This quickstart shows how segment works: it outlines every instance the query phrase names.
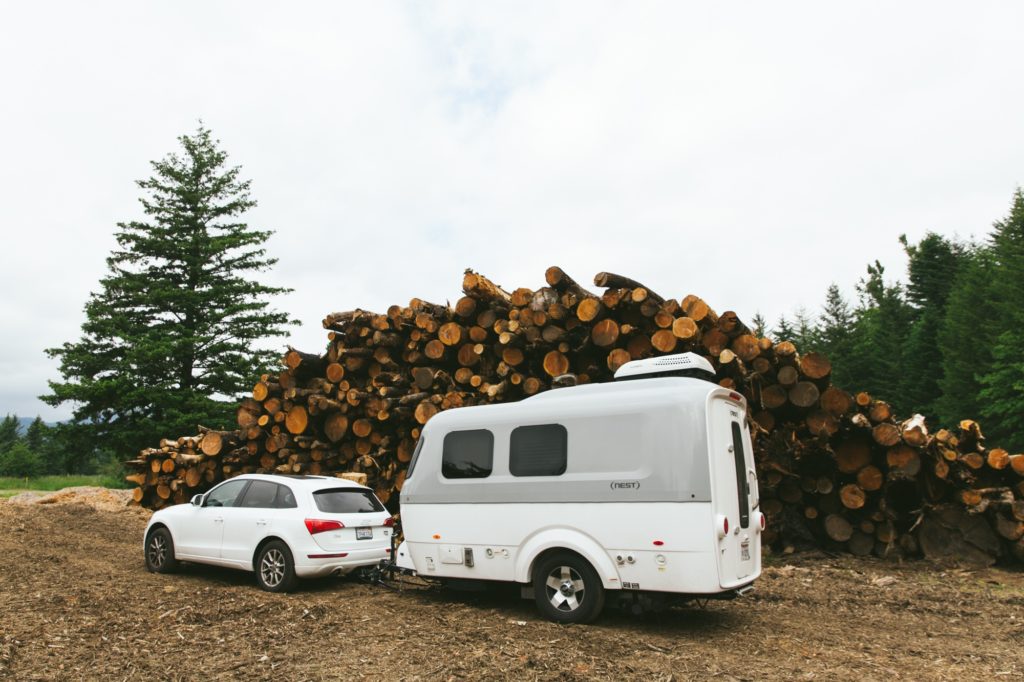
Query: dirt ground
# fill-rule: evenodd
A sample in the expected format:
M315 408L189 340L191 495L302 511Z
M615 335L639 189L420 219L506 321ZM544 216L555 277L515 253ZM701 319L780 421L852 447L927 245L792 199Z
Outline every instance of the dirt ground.
M198 680L445 679L561 679L877 680L1024 679L1024 575L1020 571L939 569L923 563L898 565L877 560L807 555L770 558L755 592L745 598L636 617L609 611L593 626L559 626L540 619L532 605L506 590L472 595L407 583L398 591L349 580L329 579L305 584L296 594L276 595L258 591L249 573L194 566L172 576L148 574L143 567L141 536L148 514L139 510L106 511L77 503L28 504L0 502L0 679Z

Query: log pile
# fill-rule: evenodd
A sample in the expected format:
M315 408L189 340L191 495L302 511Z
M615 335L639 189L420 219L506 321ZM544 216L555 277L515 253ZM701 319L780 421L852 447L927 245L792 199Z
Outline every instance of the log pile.
M162 442L129 463L136 502L154 508L185 501L227 477L250 472L362 474L393 511L421 428L438 411L471 405L518 400L560 385L607 381L625 361L692 350L708 358L716 367L718 383L747 396L764 513L769 517L764 541L778 549L818 546L864 554L965 558L985 564L1003 555L1024 562L1024 457L986 446L979 424L969 420L931 434L921 414L900 421L887 404L864 393L853 395L831 385L829 359L818 353L799 354L793 343L756 336L731 310L717 315L700 297L664 298L637 281L608 272L594 277L595 292L584 288L556 266L545 272L546 287L507 290L472 270L463 275L463 295L452 306L415 299L381 313L358 310L330 314L322 321L329 340L325 354L288 350L279 374L263 376L237 410L237 431L200 430L197 435Z

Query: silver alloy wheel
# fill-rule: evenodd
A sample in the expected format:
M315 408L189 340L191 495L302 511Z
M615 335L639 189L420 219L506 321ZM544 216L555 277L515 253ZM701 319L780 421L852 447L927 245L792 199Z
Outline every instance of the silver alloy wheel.
M551 604L560 611L571 612L579 608L583 601L585 594L585 586L580 574L572 567L563 565L554 568L549 574L546 581L546 594Z
M284 578L285 572L285 558L282 552L276 548L272 548L265 553L260 563L260 572L261 578L265 585L273 588L281 584Z
M148 556L151 566L158 569L164 565L167 557L167 543L163 536L159 534L153 534L150 539L148 551Z

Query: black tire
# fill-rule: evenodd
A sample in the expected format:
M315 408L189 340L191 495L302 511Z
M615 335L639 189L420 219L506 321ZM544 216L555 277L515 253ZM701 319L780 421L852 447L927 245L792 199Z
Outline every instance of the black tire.
M276 593L292 591L297 583L292 554L286 544L280 541L274 540L263 546L258 553L254 565L257 583L263 590Z
M171 573L177 570L179 563L175 557L173 540L167 528L160 527L150 532L146 539L144 555L147 571L158 573Z
M588 561L578 555L568 552L557 552L546 557L534 568L533 583L535 600L540 613L550 620L562 623L590 623L599 616L604 606L604 588L597 574Z

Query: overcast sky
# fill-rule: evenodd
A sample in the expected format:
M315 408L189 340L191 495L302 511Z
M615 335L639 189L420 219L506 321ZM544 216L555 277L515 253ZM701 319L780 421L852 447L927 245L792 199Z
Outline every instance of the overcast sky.
M507 287L540 287L546 266L558 263L581 282L606 269L639 279L664 296L701 295L714 309L775 318L800 306L818 310L829 282L838 282L850 296L867 263L879 258L895 278L906 266L897 235L982 235L1007 212L1012 192L1024 179L1024 3L597 3L203 3L4 3L0 8L0 223L3 234L0 412L65 419L70 408L50 409L37 400L57 371L42 349L79 337L84 302L104 273L116 222L141 217L135 180L149 176L148 162L176 149L176 137L204 121L250 180L259 206L248 215L250 225L277 231L268 247L281 261L268 280L296 291L274 302L304 322L289 341L301 349L320 350L326 339L319 322L326 312L360 307L379 310L415 297L441 302L459 297L462 271L471 266Z

